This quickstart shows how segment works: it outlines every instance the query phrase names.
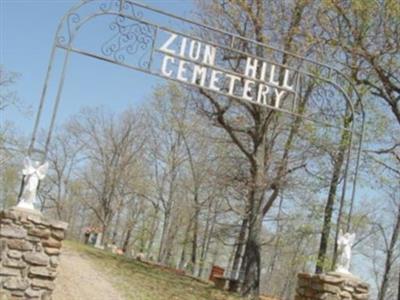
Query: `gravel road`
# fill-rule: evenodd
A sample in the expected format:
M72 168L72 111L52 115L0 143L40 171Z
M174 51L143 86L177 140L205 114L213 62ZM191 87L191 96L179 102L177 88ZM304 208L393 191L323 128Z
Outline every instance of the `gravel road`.
M90 260L86 259L84 255L76 252L64 245L63 251L61 258L60 264L57 270L58 274L56 281L56 288L53 294L53 299L56 300L105 300L123 300L123 298L113 287L109 280L95 268Z

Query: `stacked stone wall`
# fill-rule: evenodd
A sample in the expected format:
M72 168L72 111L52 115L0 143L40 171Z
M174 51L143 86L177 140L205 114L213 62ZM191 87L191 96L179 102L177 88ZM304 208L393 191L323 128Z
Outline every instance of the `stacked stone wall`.
M59 257L63 240L65 236L65 232L67 228L67 223L48 219L39 214L32 211L17 209L11 209L0 212L0 300L7 299L51 299L51 294L55 287L54 281L57 273L56 270L59 263Z
M298 274L298 282L296 292L295 300L369 300L369 285L354 276L340 273L331 272L326 274L316 274L302 273Z

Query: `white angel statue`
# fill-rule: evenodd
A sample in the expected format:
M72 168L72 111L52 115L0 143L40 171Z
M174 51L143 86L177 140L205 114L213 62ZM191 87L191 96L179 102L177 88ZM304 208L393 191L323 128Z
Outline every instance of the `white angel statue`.
M36 199L36 195L39 182L41 180L44 178L47 172L49 164L46 162L41 165L39 161L32 161L28 156L24 160L24 168L22 171L23 175L25 176L23 190L19 203L18 202L17 207L22 208L34 210L33 204Z
M346 233L344 234L340 229L338 240L338 255L337 264L335 270L337 272L347 274L352 274L348 271L350 270L351 257L352 245L354 244L355 238L355 234Z

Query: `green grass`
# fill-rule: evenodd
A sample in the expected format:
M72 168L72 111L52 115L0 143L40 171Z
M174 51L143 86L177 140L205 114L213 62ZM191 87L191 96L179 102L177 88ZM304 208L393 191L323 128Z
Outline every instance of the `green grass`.
M131 259L121 256L116 255L81 244L76 242L66 241L64 246L74 249L95 263L99 271L103 272L111 280L114 287L128 299L141 300L234 300L242 299L235 294L229 293L215 289L212 285L189 277L180 275Z

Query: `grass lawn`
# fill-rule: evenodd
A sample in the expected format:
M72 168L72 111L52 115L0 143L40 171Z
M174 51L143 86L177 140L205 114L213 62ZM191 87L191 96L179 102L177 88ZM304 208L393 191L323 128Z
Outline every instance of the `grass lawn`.
M95 266L109 278L112 280L112 285L122 293L127 299L142 300L203 300L236 300L243 299L235 294L225 292L215 289L212 285L198 281L189 277L176 274L126 257L116 255L81 244L76 242L66 241L66 246L75 250L94 262Z

